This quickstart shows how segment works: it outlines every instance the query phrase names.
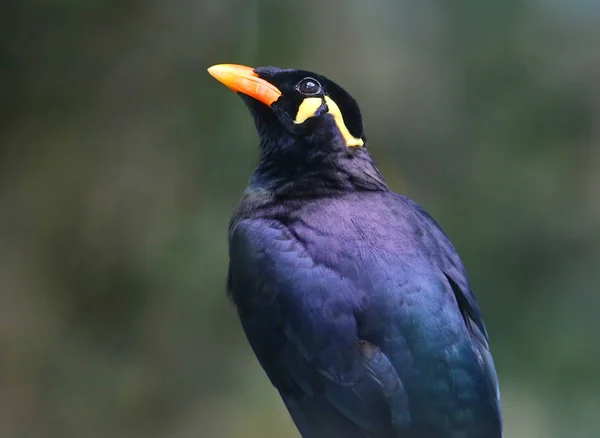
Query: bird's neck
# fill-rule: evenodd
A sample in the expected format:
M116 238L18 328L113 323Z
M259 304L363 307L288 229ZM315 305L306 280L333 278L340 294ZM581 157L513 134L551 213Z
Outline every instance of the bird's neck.
M300 147L262 151L259 163L250 181L250 188L266 190L279 197L290 198L333 196L337 193L351 191L383 191L388 189L382 176L366 150L344 150L334 151L330 150L308 153Z

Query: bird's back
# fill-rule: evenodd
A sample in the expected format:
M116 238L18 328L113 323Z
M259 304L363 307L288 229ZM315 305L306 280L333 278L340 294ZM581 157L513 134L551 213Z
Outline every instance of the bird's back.
M451 244L435 222L412 201L388 191L365 194L350 192L341 196L271 203L258 196L248 195L231 224L231 259L229 287L240 314L248 338L265 370L281 394L304 438L352 437L395 438L501 438L500 408L496 377L485 330L478 307L470 290L463 265Z

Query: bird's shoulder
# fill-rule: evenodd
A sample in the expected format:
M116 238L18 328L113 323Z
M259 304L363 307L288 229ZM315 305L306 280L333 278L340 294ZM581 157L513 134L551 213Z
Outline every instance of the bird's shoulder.
M264 254L285 259L292 257L301 266L303 262L297 257L300 253L310 263L325 267L358 281L363 273L356 270L377 270L394 269L399 276L415 270L422 272L440 271L446 273L463 290L470 293L466 271L454 247L437 222L409 197L390 192L348 193L343 196L291 201L274 199L269 193L252 192L243 197L231 221L229 231L230 249L235 252L245 250L257 254ZM290 255L289 247L297 248L298 252Z
M417 291L420 302L427 299L457 300L482 336L482 340L487 345L487 337L478 306L471 291L463 264L451 243L439 226L424 210L407 197L390 192L371 194L351 193L345 196L322 198L299 202L274 202L262 194L245 197L232 221L230 229L230 277L247 286L253 281L261 289L275 291L279 300L310 301L307 306L314 305L315 290L337 291L322 294L332 307L350 306L355 314L359 314L367 300L383 302L386 306L383 310L391 310L390 303L400 303L398 299ZM240 300L256 296L268 303L264 290L260 293L239 295ZM423 303L419 311L430 308ZM419 309L419 303L415 303L413 309ZM235 287L229 290L235 295Z

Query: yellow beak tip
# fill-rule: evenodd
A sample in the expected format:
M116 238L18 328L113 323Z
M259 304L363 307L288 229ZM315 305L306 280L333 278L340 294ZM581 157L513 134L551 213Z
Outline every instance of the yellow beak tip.
M215 77L219 75L219 73L224 73L227 69L223 67L227 67L226 66L222 64L216 64L218 65L214 65L208 68L207 71L211 76Z

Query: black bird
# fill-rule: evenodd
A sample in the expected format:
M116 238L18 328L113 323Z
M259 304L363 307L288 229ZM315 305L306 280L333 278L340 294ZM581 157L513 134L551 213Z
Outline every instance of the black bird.
M500 438L502 434L501 408L497 378L482 317L458 254L436 221L413 201L390 190L369 154L360 111L356 101L341 87L321 75L302 70L267 67L253 68L236 65L215 65L208 70L211 75L241 95L254 118L260 141L260 160L230 224L228 291L236 306L247 337L262 367L280 394L303 438Z

